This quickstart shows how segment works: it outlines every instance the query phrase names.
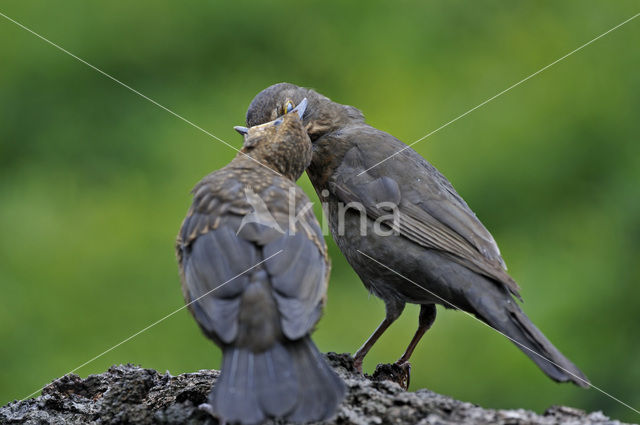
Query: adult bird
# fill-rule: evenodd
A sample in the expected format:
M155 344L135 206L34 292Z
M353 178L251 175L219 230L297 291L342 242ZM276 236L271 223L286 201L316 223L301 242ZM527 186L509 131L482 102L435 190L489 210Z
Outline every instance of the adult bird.
M569 381L584 387L590 385L585 375L550 343L518 306L513 297L520 298L518 285L508 274L496 242L451 184L438 170L411 148L393 136L367 124L362 113L354 107L339 104L312 90L281 82L265 89L252 100L247 113L247 125L256 125L270 120L282 113L288 102L299 102L306 97L309 103L304 116L305 128L313 143L313 157L307 173L318 195L327 206L330 230L337 244L366 287L385 302L386 317L354 356L356 365L361 369L363 359L382 334L401 314L406 303L420 304L418 329L397 364L407 365L418 342L435 320L437 303L447 308L460 309L472 314L509 338L551 379L561 382Z
M328 281L330 265L321 229L309 206L311 202L295 183L311 161L311 143L303 128L301 118L307 101L301 102L292 113L267 124L250 128L236 127L245 136L243 149L227 166L204 177L193 189L193 202L179 232L176 249L185 301L203 333L221 347L223 354L221 373L211 392L208 404L201 406L224 423L256 424L270 418L282 418L295 422L324 421L333 415L344 394L344 384L322 357L309 336L322 313ZM289 211L290 201L296 209Z

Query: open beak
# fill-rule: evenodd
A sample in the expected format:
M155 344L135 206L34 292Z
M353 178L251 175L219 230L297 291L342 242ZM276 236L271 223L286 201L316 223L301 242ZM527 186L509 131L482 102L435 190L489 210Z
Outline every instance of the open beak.
M301 120L303 119L303 116L307 106L308 102L307 98L305 98L289 113L297 112L298 115Z
M293 109L288 113L297 113L300 119L302 120L305 111L308 104L307 98L305 98ZM266 126L275 125L279 125L283 121L283 117L280 117L275 120L270 122L255 126L255 128ZM242 126L235 126L234 129L243 136L248 134L249 128Z

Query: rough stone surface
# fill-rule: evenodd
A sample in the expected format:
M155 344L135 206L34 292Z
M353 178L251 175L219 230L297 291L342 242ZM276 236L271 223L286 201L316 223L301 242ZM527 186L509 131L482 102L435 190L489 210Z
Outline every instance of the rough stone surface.
M176 376L130 365L112 366L107 372L82 379L76 375L67 375L54 381L45 388L39 397L19 402L14 402L0 408L0 424L66 424L218 424L198 407L206 398L219 372L207 370ZM423 389L416 392L406 392L398 384L387 379L406 379L402 370L394 371L392 366L379 367L372 377L356 374L351 356L328 353L327 358L349 387L348 394L332 424L416 424L420 425L479 424L541 424L622 424L618 421L609 419L600 412L589 413L569 407L551 407L542 415L526 410L498 410L486 409Z

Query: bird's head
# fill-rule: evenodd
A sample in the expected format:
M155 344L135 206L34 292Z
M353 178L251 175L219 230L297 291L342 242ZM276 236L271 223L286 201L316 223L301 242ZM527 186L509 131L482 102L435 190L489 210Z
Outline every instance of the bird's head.
M303 126L303 117L309 101L304 97L295 107L292 101L284 105L284 114L271 121L249 127L235 126L235 130L244 136L244 143L240 155L247 155L287 177L294 181L298 179L311 162L312 153L310 140Z
M254 97L247 111L246 120L248 126L253 126L269 122L286 113L289 107L297 105L304 99L308 99L308 104L303 117L303 126L313 142L320 137L343 126L348 122L355 120L364 121L364 117L360 111L353 107L336 103L313 90L287 83L278 83L263 90Z

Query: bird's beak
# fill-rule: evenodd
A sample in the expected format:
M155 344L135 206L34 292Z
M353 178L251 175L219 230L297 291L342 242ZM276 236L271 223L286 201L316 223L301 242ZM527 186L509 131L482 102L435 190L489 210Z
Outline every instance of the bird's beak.
M234 126L234 129L239 133L242 135L244 135L248 134L249 129L247 127L241 126Z
M307 98L305 98L293 109L288 113L297 113L300 119L302 120L305 111L308 104ZM252 127L253 128L259 128L281 124L283 120L283 116L282 116L272 121ZM248 134L249 128L242 126L235 126L234 129L243 136Z
M307 106L308 102L307 98L305 98L289 113L297 112L298 115L301 120L303 119L303 116Z

